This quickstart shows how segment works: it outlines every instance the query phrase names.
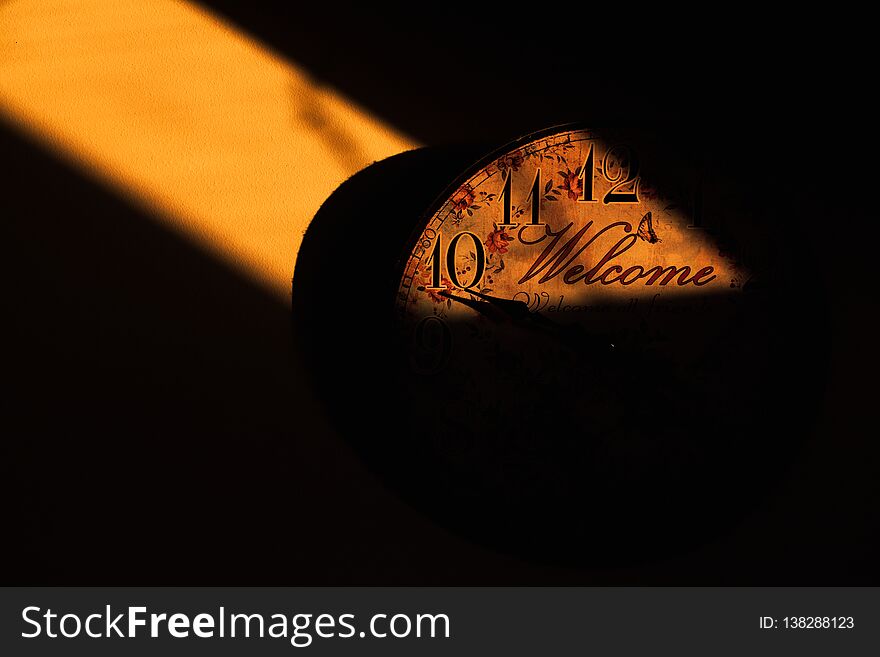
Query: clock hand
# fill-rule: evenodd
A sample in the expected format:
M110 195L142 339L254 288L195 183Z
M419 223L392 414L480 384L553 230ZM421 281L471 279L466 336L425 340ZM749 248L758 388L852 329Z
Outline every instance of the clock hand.
M466 290L469 294L481 298L484 302L458 297L445 292L441 294L460 302L488 316L486 303L500 310L514 323L523 324L527 323L558 335L580 351L586 351L593 355L607 355L614 351L615 347L610 341L604 340L588 334L578 325L574 324L568 325L559 323L538 312L531 312L525 302L497 297L473 290Z
M480 292L469 290L469 293L481 298L487 302L505 311L514 320L528 321L544 327L550 330L565 333L572 333L582 331L578 325L567 325L556 322L540 312L531 312L525 302L497 297Z
M495 297L478 291L470 290L466 290L471 294L480 298L504 311L511 319L525 319L531 316L528 306L525 302L521 301Z
M485 302L454 295L447 291L439 292L440 295L465 305L495 321L499 320L499 313L492 305Z

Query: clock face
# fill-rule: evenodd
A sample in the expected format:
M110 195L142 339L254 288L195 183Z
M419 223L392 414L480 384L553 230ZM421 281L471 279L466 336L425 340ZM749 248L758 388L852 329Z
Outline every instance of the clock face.
M790 209L788 191L773 188L773 146L737 137L686 135L681 130L601 131L565 126L521 139L464 168L481 155L472 148L414 150L371 166L342 185L318 212L303 240L293 284L293 326L302 358L331 422L375 474L413 508L463 538L529 559L600 567L683 553L736 528L753 510L761 508L796 458L822 389L825 345L821 291L807 275L816 262Z
M772 406L772 388L779 380L775 325L779 307L767 285L772 260L763 252L761 226L719 187L715 189L696 162L620 133L564 128L525 138L499 151L463 175L426 214L399 265L394 304L399 367L395 416L406 428L397 449L407 472L405 487L421 507L472 537L512 550L568 559L616 558L640 551L650 536L680 546L730 524L754 501L792 447L789 438L774 434L779 409Z
M403 332L411 334L413 371L429 375L440 370L459 369L462 387L467 385L487 350L468 351L483 338L491 342L535 329L549 331L541 345L581 349L613 337L615 349L646 348L659 338L634 333L659 328L669 304L698 313L702 299L740 296L752 273L733 254L725 251L707 230L693 172L674 189L659 189L635 147L623 141L603 141L593 131L575 128L538 136L506 149L465 178L430 215L405 262L396 299L397 313ZM521 361L525 369L556 367L530 350ZM575 329L582 332L582 343L575 346ZM519 320L509 313L526 312Z

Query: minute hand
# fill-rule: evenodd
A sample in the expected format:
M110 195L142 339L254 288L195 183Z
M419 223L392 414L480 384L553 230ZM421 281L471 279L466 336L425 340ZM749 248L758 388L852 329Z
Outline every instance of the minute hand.
M532 314L527 305L522 301L515 300L496 297L477 291L471 290L465 290L472 295L478 297L495 306L507 314L511 319L518 320L525 320L530 318Z
M451 294L447 291L442 291L438 293L442 296L460 303L486 316L494 321L498 321L505 313L502 312L491 303L483 301L478 301L473 299Z
M495 321L502 319L519 324L535 324L535 320L527 305L522 302L495 297L468 289L464 291L469 294L482 300L452 294L447 291L440 291L440 295L465 305ZM542 318L552 326L556 326L556 322Z
M509 316L512 321L532 324L557 335L581 351L587 351L597 354L608 354L614 351L614 345L609 341L587 334L577 325L568 325L559 323L538 312L531 312L526 302L496 297L473 290L467 290L467 292L495 306Z

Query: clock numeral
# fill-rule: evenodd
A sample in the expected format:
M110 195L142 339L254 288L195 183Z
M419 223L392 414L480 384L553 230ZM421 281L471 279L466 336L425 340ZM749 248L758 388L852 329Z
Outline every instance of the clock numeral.
M579 174L578 179L582 181L582 189L580 197L578 199L579 202L596 202L594 195L594 180L595 176L594 165L594 145L591 144L589 150Z
M457 233L452 239L446 251L445 265L448 279L456 288L469 289L479 284L485 272L485 251L483 243L477 235L468 231ZM472 254L474 258L472 277L471 281L465 285L461 283L456 268L457 253L460 242L464 237L469 237L475 246ZM432 252L428 261L432 269L432 289L447 289L442 284L442 255L441 236L438 235Z
M531 216L530 225L544 225L540 220L540 212L541 198L544 192L543 193L541 178L541 169L537 168L536 175L529 195L527 198L527 202L531 201Z
M635 154L628 146L614 146L606 152L602 162L602 174L607 181L612 183L612 187L603 197L603 204L624 203L638 203L639 163ZM598 202L595 196L595 180L597 174L595 164L595 148L592 143L577 175L582 184L582 189L577 202L586 203ZM502 203L502 226L511 228L520 225L514 219L512 208L512 170L508 170L504 178L499 196ZM527 201L531 201L531 216L530 225L544 225L540 217L542 192L541 171L538 167Z
M509 170L506 175L502 183L502 190L500 194L503 208L503 218L502 225L510 227L513 227L519 224L511 221L511 202L512 174L512 170Z
M512 203L511 199L512 193L512 170L509 169L502 184L502 190L500 194L503 210L503 219L500 225L511 228L518 226L518 222L512 221ZM531 217L529 225L544 225L540 218L540 202L543 194L541 178L541 169L538 168L528 197L526 201L531 203Z
M429 315L420 320L415 328L414 340L416 349L413 355L413 366L419 374L436 374L444 368L450 358L452 350L452 333L446 322L434 315Z
M603 199L603 204L618 203L638 203L638 181L639 165L635 155L630 148L623 146L615 146L607 151L603 163L603 175L610 183L616 183L606 194Z

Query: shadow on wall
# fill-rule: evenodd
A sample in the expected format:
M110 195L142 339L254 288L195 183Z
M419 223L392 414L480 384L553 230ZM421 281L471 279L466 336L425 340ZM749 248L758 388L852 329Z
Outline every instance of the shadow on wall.
M3 371L10 385L5 402L2 453L6 550L13 568L6 579L29 584L209 583L348 582L392 578L399 567L393 554L383 559L388 541L420 541L420 528L413 528L328 428L301 373L298 355L291 352L289 305L107 190L0 124L0 162L5 193L0 198L3 237L4 325L8 339ZM387 508L384 518L374 519L374 507Z
M327 147L327 152L337 159L342 167L348 171L358 171L364 163L371 160L362 149L359 138L347 129L340 119L324 109L320 93L320 86L307 79L293 83L291 91L293 103L293 116L292 121L295 126L305 125L311 129L314 134L322 138Z

